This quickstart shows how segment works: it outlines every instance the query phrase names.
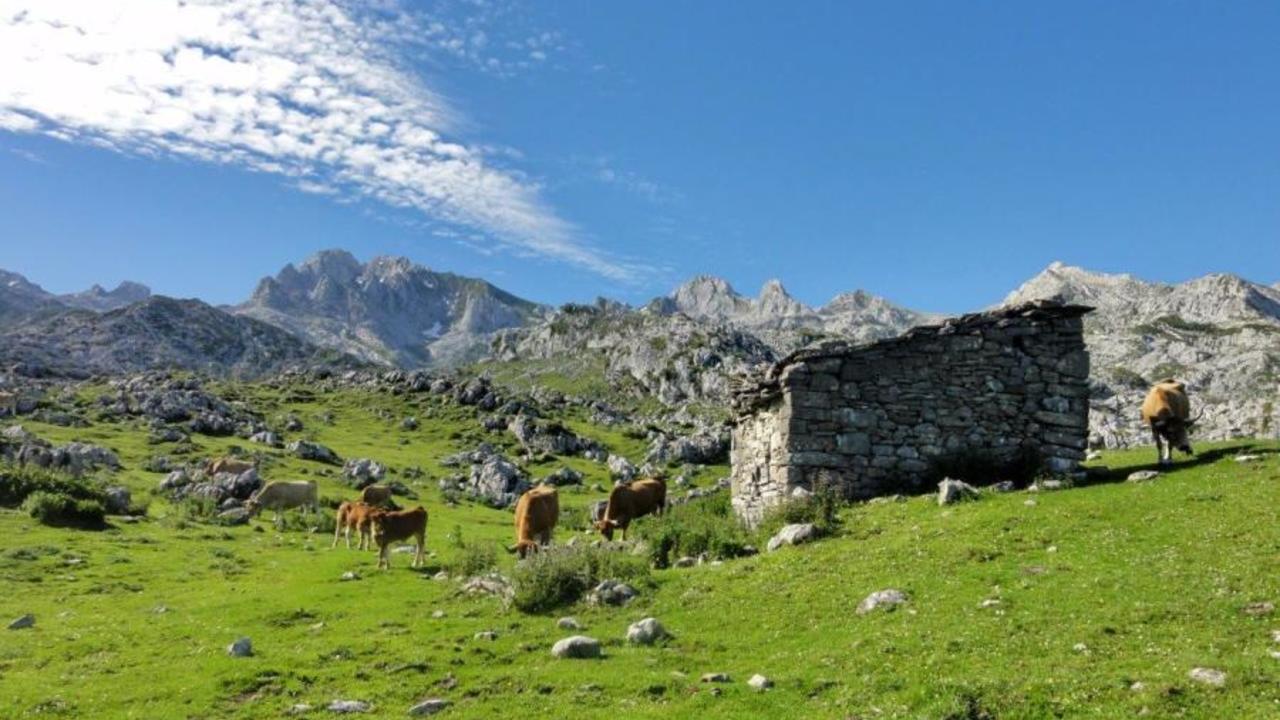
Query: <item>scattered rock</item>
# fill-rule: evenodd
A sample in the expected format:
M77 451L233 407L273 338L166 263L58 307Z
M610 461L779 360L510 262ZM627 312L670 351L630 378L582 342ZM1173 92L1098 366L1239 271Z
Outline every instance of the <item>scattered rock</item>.
M218 521L222 524L232 526L243 525L248 523L250 519L250 514L248 510L242 507L232 507L217 514Z
M617 580L602 580L591 592L587 597L587 602L593 605L625 605L636 596L636 589L625 583Z
M514 504L520 495L530 488L523 472L513 463L500 455L495 454L487 457L480 463L472 465L465 489L470 494L483 500L496 507L507 507Z
M673 562L673 567L680 568L686 568L691 567L697 564L697 560L695 558L688 556L682 556Z
M584 477L582 473L568 467L562 467L545 478L543 482L559 487L561 486L580 485Z
M1144 482L1152 480L1159 476L1160 472L1153 470L1143 470L1134 472L1127 476L1126 481L1129 482Z
M386 467L374 460L366 458L350 459L343 465L342 474L347 483L356 489L361 489L382 480L386 474Z
M622 456L612 454L608 456L606 463L611 475L616 481L623 482L627 482L634 478L638 471L635 465Z
M258 444L266 445L275 448L279 448L283 446L283 441L279 434L272 431L263 430L250 435L249 441Z
M301 715L309 712L314 708L310 705L305 703L300 703L292 705L286 713L290 715Z
M703 674L700 679L700 682L705 683L727 683L731 681L730 677L727 673L717 672Z
M9 630L16 630L30 628L35 625L35 615L28 613L14 620L7 626Z
M402 430L410 431L417 430L419 426L419 423L416 417L410 416L403 419L400 424Z
M818 537L816 526L811 523L798 523L786 525L768 541L767 546L768 551L774 551L785 545L796 545L812 541Z
M248 657L253 655L252 643L249 637L240 637L227 647L227 654L233 657Z
M357 700L334 700L326 707L329 711L337 713L364 713L369 711L373 708L369 703Z
M997 493L1008 493L1016 490L1015 482L1007 480L998 482L990 486L990 490Z
M1223 671L1211 668L1197 667L1189 671L1188 676L1193 681L1215 687L1223 687L1227 679L1227 674Z
M667 636L667 632L660 622L650 616L628 626L626 638L631 644L649 645Z
M296 440L286 445L286 450L300 459L309 460L334 465L341 465L341 459L333 450L321 444L308 441Z
M348 571L343 573L340 577L340 581L357 581L361 579L360 575L353 571Z
M1274 603L1265 601L1247 604L1241 611L1247 615L1257 617L1269 615L1275 611L1275 607Z
M474 634L473 640L496 641L499 635L494 631L482 631Z
M1086 453L1085 461L1094 461L1098 460L1102 458L1102 453L1099 451L1093 450Z
M578 630L582 627L577 619L573 617L562 617L557 622L557 627L570 630Z
M868 614L879 608L892 609L898 605L907 602L907 596L902 591L895 589L887 589L871 593L856 607L856 613L860 615Z
M584 659L601 657L601 646L598 640L588 637L579 635L563 639L555 643L551 651L554 657L561 658Z
M112 486L105 489L105 509L108 514L115 515L126 514L131 504L131 495L130 491L127 487L119 486Z
M772 680L760 674L755 674L746 682L749 686L758 691L763 691L773 687L774 683Z
M409 709L408 714L412 716L416 716L433 715L447 708L451 704L448 700L440 698L431 698L420 702Z
M1262 455L1250 454L1240 454L1233 457L1234 461L1242 463L1255 462L1262 459Z
M1085 643L1076 643L1072 648L1074 652L1081 653L1087 653L1089 649Z
M950 478L946 478L938 484L938 505L946 505L975 498L979 495L976 487L962 481Z

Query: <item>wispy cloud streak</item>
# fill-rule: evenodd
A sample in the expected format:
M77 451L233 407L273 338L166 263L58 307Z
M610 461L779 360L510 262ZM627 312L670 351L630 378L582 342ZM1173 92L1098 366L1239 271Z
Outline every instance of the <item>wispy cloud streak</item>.
M407 44L438 42L441 24L402 12L394 4L345 2L341 0L228 0L221 2L62 0L0 0L0 130L43 134L136 155L175 156L281 174L307 192L372 198L392 206L417 210L434 219L483 233L499 246L571 264L614 279L634 279L641 270L591 246L541 199L537 185L518 173L493 166L483 146L471 147L450 137L458 118L446 100L424 85L403 61Z

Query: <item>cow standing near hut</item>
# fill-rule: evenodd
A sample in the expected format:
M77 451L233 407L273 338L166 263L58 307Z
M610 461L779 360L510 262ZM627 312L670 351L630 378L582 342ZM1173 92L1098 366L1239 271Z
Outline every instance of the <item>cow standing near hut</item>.
M1144 400L1141 411L1143 422L1151 427L1158 454L1158 462L1162 465L1173 463L1172 453L1174 447L1189 455L1194 454L1187 432L1198 420L1190 418L1190 403L1183 383L1171 378L1160 381L1153 386Z
M637 518L651 514L661 514L666 506L666 485L663 480L656 478L646 478L615 486L610 494L603 518L596 522L595 526L607 540L613 540L614 529L621 529L624 541L630 523Z
M508 549L522 559L529 554L550 543L559 515L558 490L552 485L539 485L524 493L516 504L514 520L515 524L516 544Z

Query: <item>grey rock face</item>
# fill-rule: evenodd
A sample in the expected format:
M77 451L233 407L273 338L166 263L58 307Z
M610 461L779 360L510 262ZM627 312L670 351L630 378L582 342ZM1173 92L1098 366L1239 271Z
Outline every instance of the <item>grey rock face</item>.
M634 478L638 472L637 467L624 457L617 455L609 455L608 459L606 464L612 476L616 481L623 482L627 482Z
M1223 671L1217 669L1201 667L1197 667L1189 670L1188 677L1198 683L1215 687L1224 687L1227 681L1227 674Z
M248 637L240 637L227 647L227 654L233 657L248 657L253 655L252 642Z
M327 707L330 712L339 713L365 713L372 710L372 705L368 702L357 700L347 700L339 699L331 702Z
M386 467L377 461L365 458L347 460L343 467L342 474L347 483L360 490L367 486L381 481L386 475Z
M106 312L122 308L147 299L151 297L151 290L146 286L132 281L123 281L115 289L108 291L96 284L88 290L79 293L59 295L58 300L68 306L99 312Z
M888 589L870 593L856 608L856 614L864 615L879 609L892 609L898 605L907 602L907 595L898 589Z
M421 716L432 715L442 711L450 706L450 701L440 698L431 698L422 701L414 705L409 709L408 714L412 716Z
M12 630L27 629L35 626L35 616L28 613L12 621L8 624L7 629Z
M765 676L760 674L754 674L747 682L749 686L758 691L763 691L771 688L774 686L774 682Z
M637 594L634 588L623 582L615 580L603 580L588 595L589 604L616 606L624 605L634 598Z
M565 659L586 659L597 658L601 656L601 646L598 640L588 637L579 635L566 638L556 642L552 647L551 654L555 657Z
M483 458L481 462L472 466L464 488L467 493L484 500L496 507L506 507L514 504L521 494L528 490L530 485L523 472L514 464L502 456L494 454Z
M567 467L562 467L547 476L544 480L547 484L558 486L580 485L584 477L582 473Z
M662 624L654 618L650 617L629 625L626 635L627 641L633 644L650 645L666 636L667 632Z
M946 505L978 498L978 489L962 481L948 478L939 483L937 500L939 505Z
M816 539L818 534L816 526L810 523L787 524L767 542L767 550L773 552L786 545L794 545L806 543Z
M295 266L290 264L274 277L263 279L249 300L235 311L284 329L322 347L333 348L371 362L409 367L455 363L481 356L491 334L496 330L521 326L541 316L543 307L505 292L481 280L435 272L400 257L380 257L363 264L345 251L324 251Z
M302 440L295 440L286 446L287 451L302 459L335 465L341 464L341 459L333 450L321 444Z
M646 461L658 464L664 464L675 462L693 464L711 464L723 462L728 459L729 437L727 433L706 429L690 436L673 437L666 435L660 435L654 439L646 456Z
M131 505L131 492L127 487L121 486L110 486L105 491L105 509L108 514L118 515L126 513Z

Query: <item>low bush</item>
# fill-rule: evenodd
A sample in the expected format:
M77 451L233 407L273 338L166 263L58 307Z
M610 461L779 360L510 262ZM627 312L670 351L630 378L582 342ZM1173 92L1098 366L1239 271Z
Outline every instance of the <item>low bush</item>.
M9 507L19 507L30 496L38 492L67 496L76 499L91 500L102 504L105 499L102 488L86 479L55 474L44 470L28 467L0 467L0 506Z
M465 543L458 547L453 560L449 565L450 574L459 577L470 577L487 574L497 567L497 552L495 543L476 543Z
M640 538L644 540L649 550L649 560L656 568L668 567L673 560L683 556L697 556L705 553L713 558L726 559L741 555L744 547L750 543L750 534L733 512L728 493L723 492L667 509L663 515L645 518L633 525L633 529Z
M64 527L97 528L104 526L105 512L102 502L97 500L78 498L64 493L37 491L30 494L23 503L22 509L39 522L46 525Z
M644 558L626 554L605 546L577 546L545 549L517 563L512 573L513 605L523 612L543 612L577 601L602 580L613 579L635 583L649 578L648 564Z

